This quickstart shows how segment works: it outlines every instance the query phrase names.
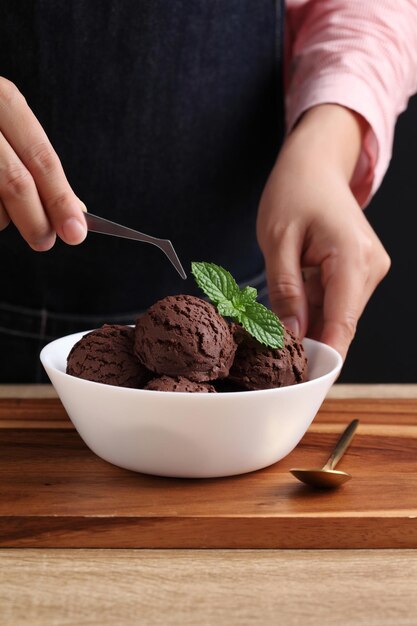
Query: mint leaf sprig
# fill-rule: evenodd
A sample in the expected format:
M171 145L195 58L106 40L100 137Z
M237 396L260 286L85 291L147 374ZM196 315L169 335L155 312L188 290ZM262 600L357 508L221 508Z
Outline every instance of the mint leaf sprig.
M283 349L284 345L284 329L280 320L273 312L257 301L257 289L248 286L241 290L232 275L225 269L213 263L205 262L193 262L191 271L198 285L216 306L220 314L225 317L229 317L240 323L247 331L261 343L269 347Z

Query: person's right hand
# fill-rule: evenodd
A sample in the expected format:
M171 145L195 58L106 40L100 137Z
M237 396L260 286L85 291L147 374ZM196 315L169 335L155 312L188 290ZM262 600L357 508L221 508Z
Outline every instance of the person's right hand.
M87 230L82 210L82 204L71 188L65 175L60 161L45 132L16 86L7 79L0 77L0 231L7 227L10 221L14 223L22 236L33 249L39 251L49 250L54 244L57 235L67 244L78 244L86 238Z

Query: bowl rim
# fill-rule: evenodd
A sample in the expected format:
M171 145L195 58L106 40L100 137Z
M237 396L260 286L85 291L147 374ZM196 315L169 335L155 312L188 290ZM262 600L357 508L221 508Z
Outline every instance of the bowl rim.
M336 360L334 367L325 374L297 384L258 390L227 391L219 393L201 392L197 393L166 391L161 391L138 388L121 387L84 379L68 374L51 363L49 359L54 346L74 336L74 346L77 336L77 341L83 336L96 328L91 330L81 331L60 337L51 341L42 348L39 355L40 361L47 372L46 363L48 367L60 376L77 380L79 384L92 385L98 388L111 389L113 393L118 393L138 395L145 393L157 397L171 398L187 396L191 398L206 397L216 398L233 397L252 397L256 395L272 393L284 393L295 389L306 388L313 386L319 382L323 382L338 375L342 369L343 363L343 359L339 352L334 348L320 341L306 337L301 341L316 345L329 352Z

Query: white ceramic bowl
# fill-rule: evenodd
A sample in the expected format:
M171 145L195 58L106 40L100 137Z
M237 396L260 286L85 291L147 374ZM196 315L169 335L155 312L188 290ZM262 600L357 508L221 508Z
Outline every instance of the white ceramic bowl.
M86 332L82 332L58 339L45 346L40 356L44 367L78 433L90 449L103 459L118 466L134 471L164 476L197 478L226 476L249 472L275 463L290 453L304 435L341 368L342 360L339 354L327 345L308 339L303 342L309 361L309 381L297 385L267 390L211 394L207 393L175 393L123 388L88 381L65 374L66 358L71 348Z

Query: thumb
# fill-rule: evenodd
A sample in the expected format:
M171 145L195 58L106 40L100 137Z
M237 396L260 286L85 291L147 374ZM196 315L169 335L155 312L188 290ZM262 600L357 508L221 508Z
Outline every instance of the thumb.
M280 239L275 241L274 245L265 253L264 251L269 295L272 310L277 314L284 325L300 338L304 337L308 326L308 307L300 263L301 244L295 234L287 230Z
M0 231L4 230L8 225L10 223L10 219L4 206L0 199Z
M367 277L362 267L354 267L350 255L345 258L330 259L327 263L324 274L323 328L320 340L332 346L345 358L350 344L355 334L357 322L364 309L366 302L370 295L368 285Z

